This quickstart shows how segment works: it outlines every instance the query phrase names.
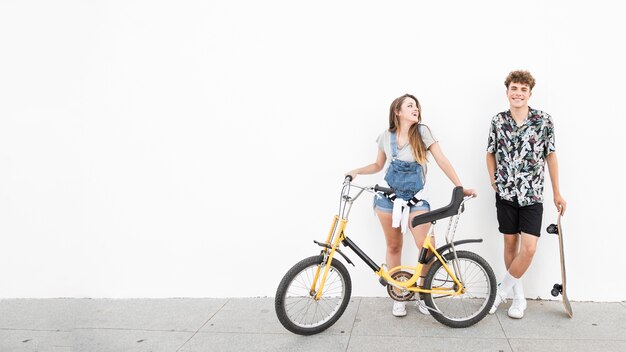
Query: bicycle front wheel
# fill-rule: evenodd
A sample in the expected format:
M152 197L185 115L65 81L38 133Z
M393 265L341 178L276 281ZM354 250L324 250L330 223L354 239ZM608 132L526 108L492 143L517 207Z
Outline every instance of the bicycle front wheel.
M351 282L348 271L342 263L336 259L333 260L325 282L321 298L317 301L315 298L321 283L324 267L320 267L323 257L319 255L307 258L294 265L285 275L278 286L275 299L275 308L278 319L287 330L300 335L312 335L323 331L333 325L345 311L351 295ZM313 291L314 280L318 270L320 271Z
M496 280L492 269L485 259L472 252L466 251L457 251L457 259L451 252L444 255L447 265L464 287L464 292L459 295L441 294L435 293L423 294L425 303L429 307L440 312L431 311L431 315L442 324L455 328L464 328L475 324L484 318L493 304L496 292ZM424 289L444 289L456 291L457 287L441 262L437 260L432 265L425 278Z

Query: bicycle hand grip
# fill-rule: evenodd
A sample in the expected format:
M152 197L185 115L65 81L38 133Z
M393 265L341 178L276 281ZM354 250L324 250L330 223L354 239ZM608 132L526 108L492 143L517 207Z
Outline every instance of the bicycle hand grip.
M385 187L379 186L377 183L374 187L374 190L378 192L382 192L389 195L395 193L395 192L393 189Z
M344 181L346 181L351 182L353 179L351 175L346 175L344 179Z

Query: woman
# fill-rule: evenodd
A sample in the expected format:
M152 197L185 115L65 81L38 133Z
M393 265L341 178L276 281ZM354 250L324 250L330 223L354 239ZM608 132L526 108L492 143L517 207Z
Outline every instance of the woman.
M387 165L385 180L394 190L398 198L407 201L414 197L421 200L424 195L423 189L425 184L427 153L429 151L441 169L456 187L462 185L453 167L442 151L438 142L433 136L429 128L421 123L421 108L418 100L412 95L406 94L391 102L389 117L389 129L380 134L377 140L379 149L375 163L349 171L345 176L351 176L354 180L358 174L373 174L380 171ZM396 220L392 225L392 215L394 204L385 197L376 197L374 207L384 233L387 247L386 252L387 267L392 268L400 265L403 240L401 229ZM429 224L423 224L410 229L416 244L420 249L426 237ZM424 200L410 207L409 218L430 211L430 204ZM406 302L394 301L392 312L393 316L406 316ZM430 314L421 301L418 309L424 314ZM474 189L464 189L464 195L476 195Z

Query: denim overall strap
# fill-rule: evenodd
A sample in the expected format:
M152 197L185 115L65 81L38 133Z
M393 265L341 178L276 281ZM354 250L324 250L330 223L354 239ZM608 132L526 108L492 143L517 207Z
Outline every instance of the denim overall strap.
M397 142L396 132L392 132L391 135L391 147L392 159L394 159L396 158L398 153Z

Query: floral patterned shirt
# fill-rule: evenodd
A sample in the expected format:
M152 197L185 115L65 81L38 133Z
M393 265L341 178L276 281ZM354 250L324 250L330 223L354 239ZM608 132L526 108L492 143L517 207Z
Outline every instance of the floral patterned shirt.
M529 115L520 127L511 116L510 110L500 113L493 117L490 128L488 141L487 152L495 153L496 163L495 180L499 195L503 199L516 202L521 206L525 206L543 202L543 196L545 160L548 154L555 151L554 127L551 116L546 113L529 107Z

